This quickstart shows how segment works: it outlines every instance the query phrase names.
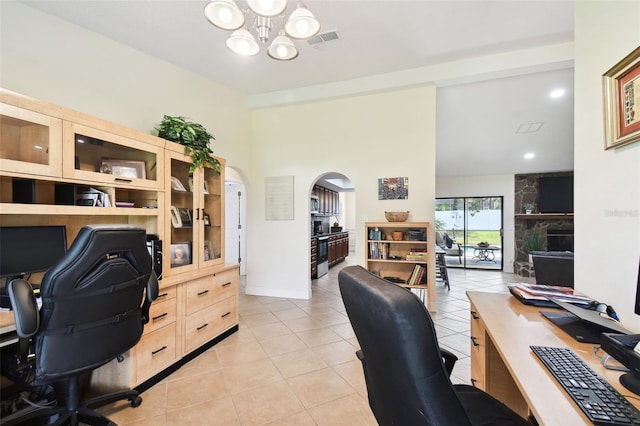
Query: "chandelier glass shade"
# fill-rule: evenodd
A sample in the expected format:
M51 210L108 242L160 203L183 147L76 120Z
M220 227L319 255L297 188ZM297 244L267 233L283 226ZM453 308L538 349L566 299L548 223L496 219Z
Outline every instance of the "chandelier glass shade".
M293 42L290 38L286 36L284 30L280 30L279 35L275 38L270 46L267 50L268 55L272 58L278 60L290 60L295 59L298 55L298 51Z
M251 56L257 54L260 48L257 42L251 33L246 29L242 28L233 32L227 40L226 43L227 47L235 53L244 56Z
M233 0L212 0L205 6L204 13L207 20L216 27L232 32L225 44L236 54L247 56L254 55L260 51L260 45L248 27L248 22L252 22L251 28L261 42L266 44L269 40L273 26L272 18L281 17L282 27L267 49L267 54L273 59L285 61L296 58L299 52L291 38L304 39L311 37L318 33L320 29L320 24L313 14L305 7L299 4L286 20L285 12L287 5L287 0L246 0L246 6L244 10Z

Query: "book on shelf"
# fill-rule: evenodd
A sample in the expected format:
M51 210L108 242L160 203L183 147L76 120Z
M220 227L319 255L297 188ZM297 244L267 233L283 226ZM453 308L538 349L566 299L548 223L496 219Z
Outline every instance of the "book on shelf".
M387 259L389 254L389 244L380 242L369 242L369 259Z
M416 285L426 283L426 267L422 265L416 264L413 269L406 284L412 285Z
M425 252L409 252L405 257L406 260L411 261L415 261L426 262L427 260L427 253Z

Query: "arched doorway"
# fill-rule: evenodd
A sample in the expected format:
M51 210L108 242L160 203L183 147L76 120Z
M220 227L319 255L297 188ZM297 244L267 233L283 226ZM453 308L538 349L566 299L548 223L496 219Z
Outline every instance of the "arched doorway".
M322 175L311 185L309 206L310 218L311 251L310 266L311 279L317 279L326 274L331 267L337 265L353 252L355 247L355 190L350 179L341 173L331 172Z

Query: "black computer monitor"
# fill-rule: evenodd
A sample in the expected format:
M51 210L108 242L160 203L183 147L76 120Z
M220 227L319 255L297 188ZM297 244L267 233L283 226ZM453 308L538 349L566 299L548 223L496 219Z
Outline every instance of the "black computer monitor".
M60 260L67 250L66 226L18 226L16 227L0 227L0 277L11 279L37 272L44 272Z
M640 354L634 350L636 345L640 345L640 334L626 335L603 333L601 342L603 351L604 350L627 368L630 371L620 376L619 381L624 387L637 395L640 395ZM637 281L634 312L640 316L640 260L639 258Z

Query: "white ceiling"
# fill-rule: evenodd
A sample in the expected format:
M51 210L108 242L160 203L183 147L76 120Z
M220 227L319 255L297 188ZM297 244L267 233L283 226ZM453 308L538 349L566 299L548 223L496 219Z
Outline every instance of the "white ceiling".
M304 41L295 41L301 56L290 62L276 62L267 56L264 48L254 57L239 57L228 50L224 42L229 33L212 26L203 16L206 0L123 1L118 0L22 0L21 2L184 68L248 95L257 95L401 71L463 59L573 41L573 0L521 1L451 0L447 1L403 0L305 0L305 4L321 22L321 33L336 31L339 39L312 46ZM573 68L556 70L437 88L437 175L445 176L528 173L573 169ZM522 124L544 123L537 133L515 133ZM564 98L552 100L547 94L554 88L564 88L567 92ZM530 151L538 156L526 162L521 155ZM292 10L296 2L290 0L287 12ZM274 23L274 34L279 30L279 23Z

